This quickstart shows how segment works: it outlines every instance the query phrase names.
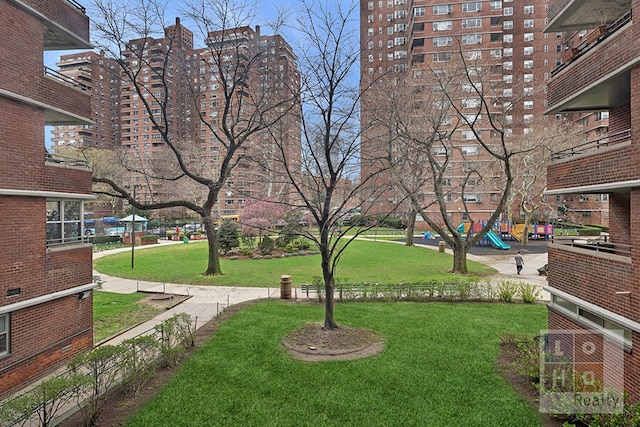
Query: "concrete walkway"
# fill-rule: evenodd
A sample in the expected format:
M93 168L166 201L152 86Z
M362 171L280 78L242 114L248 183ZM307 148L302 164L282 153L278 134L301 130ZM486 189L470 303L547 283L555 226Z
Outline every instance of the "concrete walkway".
M94 276L99 277L102 283L100 288L95 291L105 291L119 293L133 293L139 290L149 292L188 295L190 298L152 319L105 342L105 344L117 345L124 340L132 338L150 330L167 319L179 313L188 313L196 322L196 326L200 327L213 318L220 312L231 305L252 300L268 298L280 299L280 288L203 286L139 281L108 276L94 271ZM468 259L488 265L499 271L498 280L502 278L519 282L525 282L539 286L544 301L549 301L549 294L541 289L546 285L546 277L538 274L537 269L547 263L547 254L534 253L530 254L523 252L524 268L520 276L516 274L515 262L512 254L496 255L476 255L468 254ZM94 253L94 259L114 253L131 251L130 247ZM161 245L182 244L182 242L161 241ZM155 246L135 247L136 251ZM424 245L417 245L432 249L437 249L432 246Z
M99 277L102 283L100 288L95 290L127 294L134 293L141 289L147 292L172 294L190 296L187 300L163 312L158 316L104 342L102 344L116 345L127 339L133 338L152 329L167 319L179 313L188 313L196 323L197 328L203 325L229 306L247 301L266 298L280 298L280 288L247 287L200 286L179 284L149 282L126 279L104 275L94 270L94 277ZM94 253L94 259L114 253L131 251L131 247ZM158 247L155 245L135 247L135 251L151 247ZM161 245L168 245L181 242L162 241Z

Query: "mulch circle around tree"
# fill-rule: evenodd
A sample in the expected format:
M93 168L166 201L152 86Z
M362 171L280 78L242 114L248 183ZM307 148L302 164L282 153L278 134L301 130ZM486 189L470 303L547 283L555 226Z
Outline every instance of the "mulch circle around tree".
M296 358L300 360L312 362L331 360L351 360L369 357L379 354L384 349L384 338L376 332L368 329L343 326L330 330L324 328L320 323L309 323L285 336L282 342L285 348Z

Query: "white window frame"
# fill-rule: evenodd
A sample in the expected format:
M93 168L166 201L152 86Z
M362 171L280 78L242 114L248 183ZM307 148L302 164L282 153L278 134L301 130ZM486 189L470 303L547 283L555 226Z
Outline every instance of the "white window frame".
M10 354L10 313L0 314L0 357Z
M83 204L82 200L55 199L47 199L46 225L47 233L47 245L55 245L79 243L83 242L83 235L84 231L83 222ZM78 204L77 218L71 218L72 211L68 210L66 204Z

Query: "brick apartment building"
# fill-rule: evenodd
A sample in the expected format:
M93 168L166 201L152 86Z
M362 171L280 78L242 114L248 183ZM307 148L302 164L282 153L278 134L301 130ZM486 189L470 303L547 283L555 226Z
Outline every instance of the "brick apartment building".
M493 87L496 102L502 105L510 104L509 109L500 113L507 132L515 138L534 132L532 126L564 119L562 115L546 117L542 114L546 109L546 85L553 69L560 64L563 47L562 33L543 33L547 15L547 0L497 1L492 0L457 2L438 0L430 2L403 0L362 0L360 9L361 63L364 84L379 79L403 79L406 84L420 89L408 95L413 103L419 99L429 102L434 98L435 90L423 88L433 83L433 75L452 67L461 50L467 61L483 73L482 81L486 88ZM488 178L480 184L457 195L453 189L447 202L447 213L454 222L468 221L470 215L476 221L486 219L494 209L500 196ZM462 127L451 134L451 142L455 149L450 171L445 177L448 188L459 188L470 165L480 165L490 160L469 129ZM375 134L378 130L374 127L363 136L363 159L374 158L381 137ZM376 209L382 212L391 212L403 194L390 183L390 178L386 177L391 191ZM380 99L366 95L363 100L363 123L373 118L366 112L376 111ZM488 141L494 136L486 117L482 117L482 138ZM438 205L433 205L428 211L435 217L440 215ZM433 193L433 189L425 185L424 193L428 199ZM563 201L551 198L548 204L561 206ZM512 218L520 218L520 213L516 202ZM369 165L363 162L362 173L367 173ZM470 105L469 112L477 111L477 104ZM468 212L463 209L463 199L467 202ZM469 96L462 87L461 96ZM601 209L599 203L593 209Z
M209 33L203 42L210 47L194 48L194 34L176 19L176 24L165 28L164 38L147 37L128 41L126 50L122 52L122 59L129 70L140 69L137 80L146 101L150 103L161 126L163 120L161 107L166 110L170 122L168 137L197 150L201 168L219 171L225 151L217 137L203 124L203 120L214 122L222 117L225 106L225 96L216 62L222 60L243 63L233 52L238 51L246 60L259 56L261 65L252 69L247 89L277 99L292 95L278 92L280 87L300 87L296 57L288 43L279 35L262 35L259 28L242 27ZM169 163L163 173L171 174L171 162L175 163L160 133L152 121L141 96L136 89L133 79L121 70L113 70L114 62L90 52L60 57L61 73L73 78L91 76L92 97L95 124L84 131L94 139L113 130L114 140L113 148L121 147L125 156L138 160L142 168L160 170L164 161ZM239 163L227 180L215 208L214 217L239 215L245 199L265 197L285 199L289 196L287 186L274 175L274 168L263 167L245 160ZM150 202L173 198L182 191L192 191L183 188L177 183L150 182L141 175L133 173L129 183L122 183L127 187L135 186L140 202ZM294 157L299 159L300 143L300 124L296 114L292 113L284 118L280 137L290 149ZM247 159L258 159L257 153L270 151L272 136L266 132L259 132L251 136L242 155ZM76 135L76 129L60 126L54 130L54 149L71 145L82 146L82 139L70 139ZM114 107L113 98L105 96L107 88L102 89L103 81L110 80L109 90L118 92L118 108ZM224 43L228 52L218 58L213 58L215 43ZM249 102L244 102L244 110L249 112ZM91 62L85 66L84 58L90 58ZM172 212L163 212L162 216L171 216ZM171 96L165 97L165 86ZM283 81L286 85L278 86ZM100 94L96 89L98 83Z
M0 246L0 395L20 387L59 366L77 354L93 347L92 316L92 247L82 240L82 203L91 198L91 173L87 164L45 153L45 125L91 125L89 94L85 87L44 67L43 52L48 50L89 48L89 21L83 8L76 1L54 0L1 0L0 5L0 51L5 60L0 63L0 126L2 132L0 151L3 165L0 169L0 222L4 231Z
M565 62L555 70L548 84L548 115L578 112L608 112L609 130L607 137L557 153L548 168L549 195L568 197L588 193L608 196L610 236L605 244L585 245L556 239L548 248L548 290L553 297L549 307L549 329L583 329L600 331L624 347L624 387L633 402L640 402L640 308L638 300L640 269L640 117L639 113L640 89L640 45L637 38L640 27L632 12L640 10L640 1L551 0L549 4L549 21L546 32L585 32L585 43L571 46Z

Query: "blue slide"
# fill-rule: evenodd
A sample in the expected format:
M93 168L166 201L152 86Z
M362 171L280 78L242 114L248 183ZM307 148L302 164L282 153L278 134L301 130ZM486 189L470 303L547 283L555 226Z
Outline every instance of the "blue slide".
M486 235L486 236L493 245L498 248L503 250L510 249L510 245L509 245L504 242L491 230L489 230Z

